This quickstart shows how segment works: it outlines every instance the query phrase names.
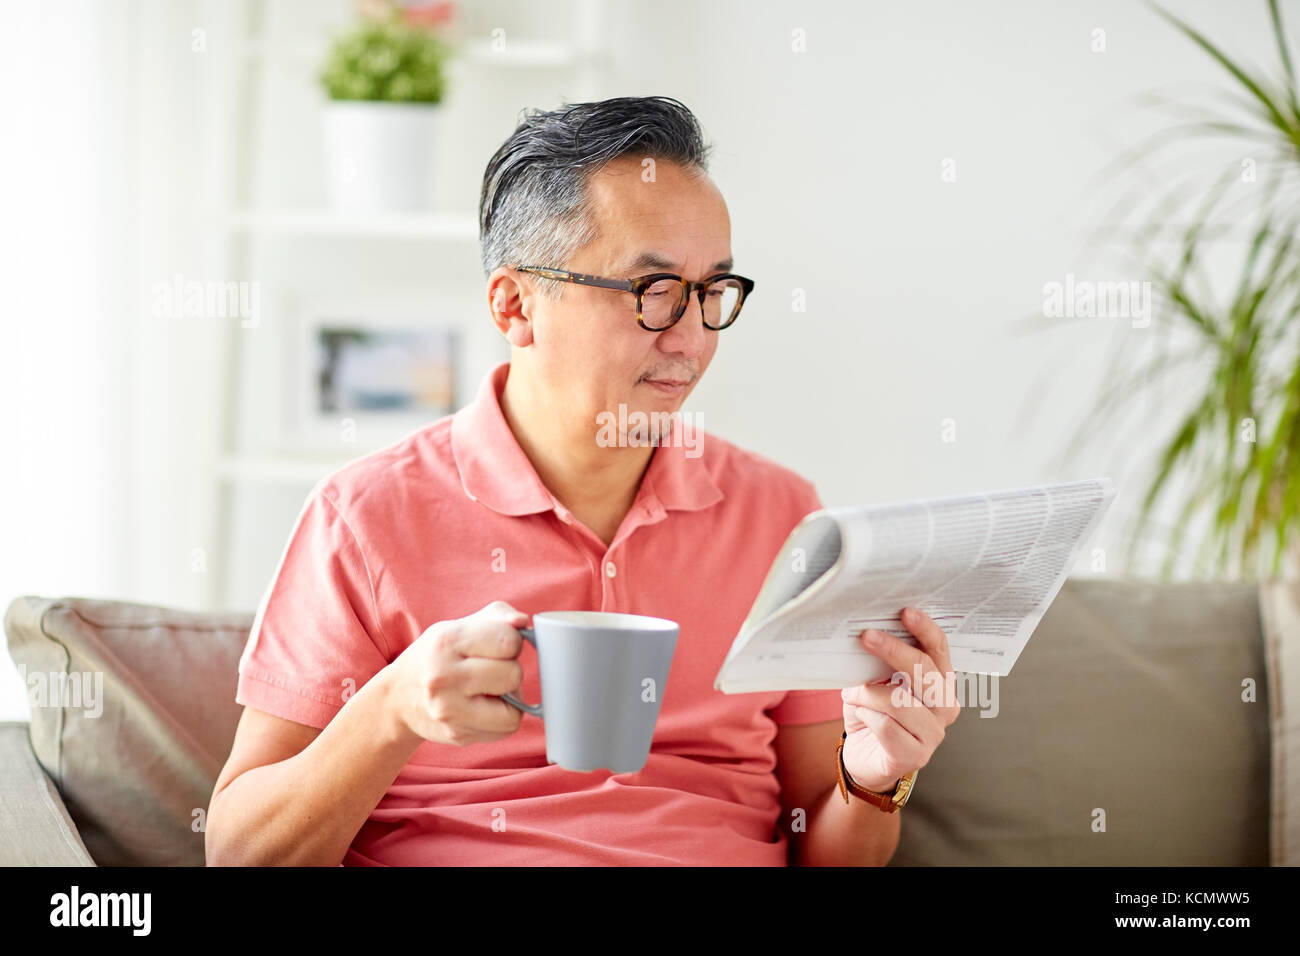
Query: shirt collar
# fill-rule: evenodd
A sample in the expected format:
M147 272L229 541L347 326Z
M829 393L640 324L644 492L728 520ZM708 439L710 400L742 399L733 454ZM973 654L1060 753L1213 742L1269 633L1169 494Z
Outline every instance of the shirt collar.
M452 416L451 446L465 495L502 514L516 516L543 512L562 507L550 490L546 488L509 427L499 404L511 363L505 361L491 370L485 377L474 400ZM665 444L655 450L633 506L641 505L651 514L665 510L699 510L720 501L724 495L710 474L701 453L706 442L704 434L697 428L693 450L679 443Z

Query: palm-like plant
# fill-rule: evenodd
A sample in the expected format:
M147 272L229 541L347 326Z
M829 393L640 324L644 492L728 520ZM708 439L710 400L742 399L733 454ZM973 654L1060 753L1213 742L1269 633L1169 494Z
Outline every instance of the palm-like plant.
M1193 27L1151 3L1153 9L1205 52L1232 78L1227 112L1208 105L1157 100L1158 106L1189 117L1122 156L1109 169L1133 170L1162 150L1205 136L1232 150L1232 163L1209 187L1166 175L1155 189L1141 183L1117 204L1138 222L1133 231L1121 230L1136 259L1150 278L1159 322L1152 321L1156 358L1142 361L1123 348L1112 353L1102 401L1071 443L1077 449L1113 424L1114 413L1176 369L1202 375L1185 415L1162 446L1129 541L1129 559L1151 521L1154 508L1180 477L1190 484L1160 572L1167 578L1197 517L1209 517L1197 554L1198 567L1209 557L1225 574L1278 574L1289 547L1294 554L1300 515L1300 271L1300 98L1277 0L1267 0L1272 30L1281 63L1280 75L1272 80L1249 72ZM1244 242L1236 286L1227 296L1215 295L1206 274L1209 251L1220 240Z

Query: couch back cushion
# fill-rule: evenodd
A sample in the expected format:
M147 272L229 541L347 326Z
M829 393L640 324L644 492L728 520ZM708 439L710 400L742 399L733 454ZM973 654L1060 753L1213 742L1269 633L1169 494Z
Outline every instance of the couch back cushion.
M996 683L996 716L982 717L979 701L971 695L929 764L919 772L914 795L903 812L900 844L892 865L1268 865L1270 739L1268 691L1256 585L1249 583L1149 583L1133 580L1068 578L1008 677Z
M252 613L198 613L116 601L19 597L10 604L4 621L10 652L26 683L32 710L30 734L35 757L57 785L90 854L99 865L203 865L204 859L203 825L215 780L229 753L242 708L235 701L238 662L252 623Z
M1260 865L1269 863L1270 708L1256 587L1245 583L1160 584L1110 579L1068 579L1014 668L982 707L970 696L939 750L918 777L916 794L903 812L901 841L893 865ZM112 601L23 597L12 602L5 620L11 654L25 675L33 701L31 739L38 761L58 785L89 852L100 865L200 865L205 861L201 823L218 774L229 752L242 708L235 701L238 661L252 623L253 613L206 614ZM90 673L89 696L55 700L52 684ZM93 701L95 674L102 678L102 695ZM1254 688L1254 701L1243 700L1245 680ZM42 680L47 687L44 707L36 692Z

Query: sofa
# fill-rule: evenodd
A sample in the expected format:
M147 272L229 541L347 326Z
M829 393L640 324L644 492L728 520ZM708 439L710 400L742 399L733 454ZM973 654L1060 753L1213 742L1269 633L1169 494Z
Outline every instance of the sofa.
M1300 859L1300 581L1158 583L1133 579L1069 578L1007 678L983 683L983 698L972 691L934 758L919 774L913 798L903 811L900 846L890 865L1211 866L1295 865ZM227 757L241 710L235 699L238 660L253 621L253 613L203 613L119 601L21 596L9 604L4 623L9 650L29 691L31 722L0 723L0 865L198 866L204 863L203 820L214 782Z

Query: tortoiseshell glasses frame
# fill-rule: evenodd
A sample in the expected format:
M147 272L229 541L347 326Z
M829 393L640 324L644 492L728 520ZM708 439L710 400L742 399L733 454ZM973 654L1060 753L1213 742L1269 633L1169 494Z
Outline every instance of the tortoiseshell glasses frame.
M671 328L684 314L693 293L700 300L702 315L708 316L704 309L704 297L709 287L721 280L733 280L739 285L739 294L729 315L717 325L712 325L704 318L705 327L716 332L734 323L746 298L754 288L754 280L731 273L717 273L697 282L691 282L678 275L669 273L655 273L629 279L617 279L536 266L520 265L517 270L560 281L633 293L636 297L636 319L639 326L647 331L660 332ZM652 284L665 279L677 281L682 286L683 292L671 320L660 328L647 325L643 318L643 295Z

